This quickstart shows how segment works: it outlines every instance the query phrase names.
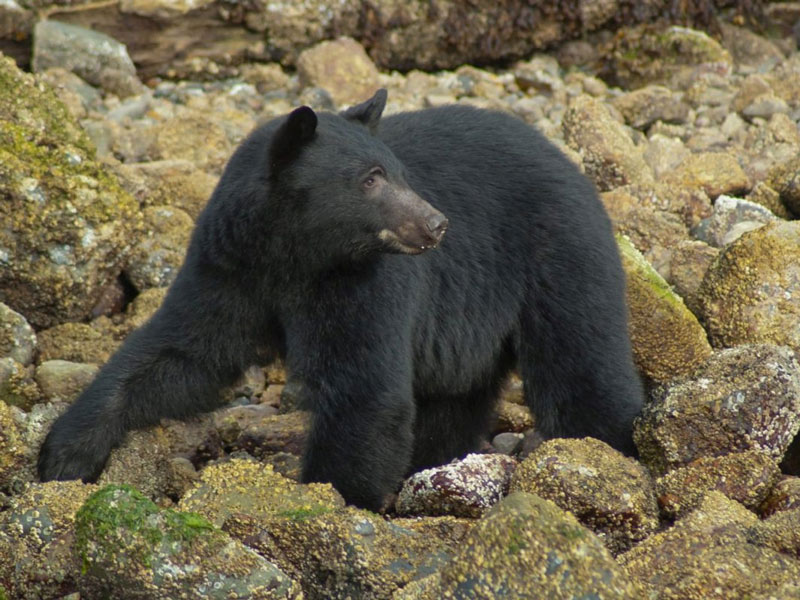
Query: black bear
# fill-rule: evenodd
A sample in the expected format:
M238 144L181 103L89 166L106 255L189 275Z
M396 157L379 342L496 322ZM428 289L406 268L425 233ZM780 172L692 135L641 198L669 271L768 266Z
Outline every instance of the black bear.
M291 376L303 384L303 396L314 417L303 465L303 480L331 482L350 503L376 510L409 471L446 462L473 450L489 427L493 403L511 368L518 367L538 431L544 436L595 436L632 455L631 423L640 410L643 392L633 365L627 329L623 273L608 218L591 183L544 137L511 115L454 105L380 118L387 98L383 89L371 99L340 114L319 113L303 106L258 128L237 148L196 226L184 264L158 312L128 338L79 399L56 421L39 454L40 478L95 480L127 431L157 423L161 417L181 418L217 407L220 389L235 382L247 366L282 357Z

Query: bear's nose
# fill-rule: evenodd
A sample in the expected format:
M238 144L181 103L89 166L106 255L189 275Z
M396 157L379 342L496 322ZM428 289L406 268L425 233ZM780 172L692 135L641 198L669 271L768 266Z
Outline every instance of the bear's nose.
M427 218L426 224L429 231L438 241L444 235L449 223L448 219L442 213L435 213Z

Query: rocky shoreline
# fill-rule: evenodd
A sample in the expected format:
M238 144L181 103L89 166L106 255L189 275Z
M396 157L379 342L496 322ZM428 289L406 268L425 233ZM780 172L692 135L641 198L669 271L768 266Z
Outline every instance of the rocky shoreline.
M138 69L137 45L83 29L77 20L33 22L33 9L21 7L23 29L34 33L31 75L0 56L0 561L0 599L5 598L526 598L800 598L800 129L800 54L792 37L767 38L722 22L718 38L678 25L628 24L611 34L565 42L546 55L528 45L502 69L462 66L443 71L398 71L366 34L330 39L291 38L294 50L260 63L241 56L210 78L216 60L197 59L194 81L187 62L163 61L180 80L162 78L166 71ZM546 134L595 182L615 227L626 272L635 360L650 389L647 406L635 429L640 463L593 439L540 441L515 377L507 384L486 451L406 480L394 508L382 516L348 507L329 485L296 483L308 416L298 409L298 389L280 365L251 369L215 413L186 423L170 422L129 436L97 484L35 481L35 456L45 431L131 331L153 314L179 267L194 222L232 151L255 125L305 103L319 110L338 110L367 97L379 86L389 89L388 113L456 102L513 113ZM124 1L112 8L178 26L164 5ZM257 32L258 21L244 4L231 4L245 21Z

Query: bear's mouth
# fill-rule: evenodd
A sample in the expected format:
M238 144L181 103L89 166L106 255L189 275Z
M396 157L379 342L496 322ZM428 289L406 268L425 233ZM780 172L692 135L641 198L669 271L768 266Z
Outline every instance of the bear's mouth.
M379 232L378 237L384 244L387 251L412 255L420 254L428 250L437 248L446 230L446 225L435 235L410 235L406 232L400 231L406 235L401 236L396 232L389 229L384 229Z

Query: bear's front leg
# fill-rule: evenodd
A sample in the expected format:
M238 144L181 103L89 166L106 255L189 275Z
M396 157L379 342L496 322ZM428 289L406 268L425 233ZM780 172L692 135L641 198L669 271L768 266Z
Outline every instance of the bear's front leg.
M293 314L293 324L287 324L287 370L304 384L303 402L313 415L303 463L303 482L329 482L340 492L348 503L375 511L380 509L388 496L397 491L410 464L413 446L414 403L412 389L412 361L409 343L403 327L392 326L386 315L362 310L352 301L328 304L324 317L316 310Z

